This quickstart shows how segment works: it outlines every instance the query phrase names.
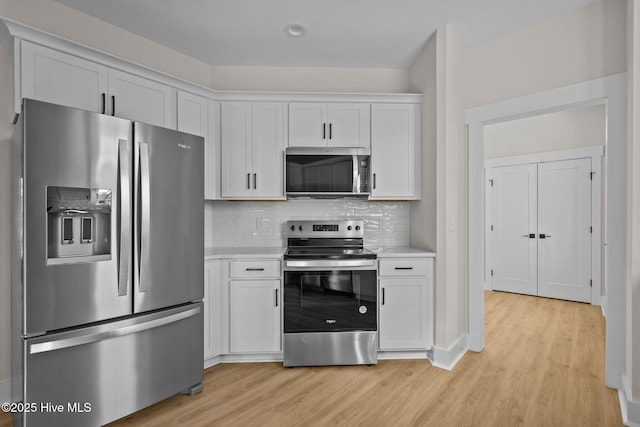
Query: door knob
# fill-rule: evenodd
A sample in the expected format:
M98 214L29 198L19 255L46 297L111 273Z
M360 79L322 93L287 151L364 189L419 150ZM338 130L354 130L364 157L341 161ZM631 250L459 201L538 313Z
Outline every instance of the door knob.
M531 239L534 239L535 237L535 233L532 233L528 234L524 234L523 237L527 237Z
M542 233L539 236L540 239L550 238L552 236L547 234Z

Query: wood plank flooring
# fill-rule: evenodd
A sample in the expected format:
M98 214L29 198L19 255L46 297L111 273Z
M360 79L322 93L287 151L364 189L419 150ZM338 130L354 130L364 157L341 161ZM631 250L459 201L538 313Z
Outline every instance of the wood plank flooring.
M486 292L486 349L480 353L467 353L451 373L434 367L426 360L380 361L377 366L285 368L279 363L222 364L205 371L204 393L194 396L176 396L116 422L110 426L319 426L327 425L360 426L622 426L617 392L606 387L604 380L605 323L598 306L496 292ZM11 426L10 418L4 413L0 417L0 427Z

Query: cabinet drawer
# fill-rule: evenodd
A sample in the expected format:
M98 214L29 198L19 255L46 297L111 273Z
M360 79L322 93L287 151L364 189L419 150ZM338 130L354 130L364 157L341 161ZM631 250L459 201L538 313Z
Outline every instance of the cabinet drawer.
M379 272L380 276L430 276L427 259L419 258L400 258L396 259L379 259Z
M232 260L230 263L230 278L254 278L258 277L263 278L269 277L270 278L280 278L281 274L281 264L280 260Z

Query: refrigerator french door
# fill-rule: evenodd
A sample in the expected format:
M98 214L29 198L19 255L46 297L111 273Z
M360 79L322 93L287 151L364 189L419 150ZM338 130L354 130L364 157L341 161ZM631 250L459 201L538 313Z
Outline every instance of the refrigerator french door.
M12 401L37 405L16 416L17 425L101 425L182 391L197 390L202 381L203 215L203 139L195 136L109 116L26 99L14 134L12 308ZM42 404L62 405L63 410L51 412Z

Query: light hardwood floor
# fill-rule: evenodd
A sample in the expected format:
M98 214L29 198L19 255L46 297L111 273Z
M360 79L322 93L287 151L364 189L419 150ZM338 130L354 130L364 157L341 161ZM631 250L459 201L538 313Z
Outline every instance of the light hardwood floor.
M285 368L279 363L233 364L218 365L205 371L204 393L194 396L176 396L116 422L111 426L290 426L331 425L354 426L618 426L622 424L616 391L606 387L604 381L604 320L598 306L496 292L486 292L486 349L480 353L467 353L451 373L434 367L426 360L380 361L377 366ZM9 418L4 414L0 418L0 427L11 425Z

